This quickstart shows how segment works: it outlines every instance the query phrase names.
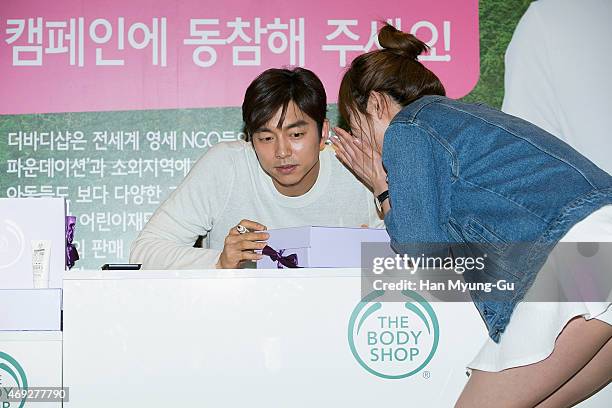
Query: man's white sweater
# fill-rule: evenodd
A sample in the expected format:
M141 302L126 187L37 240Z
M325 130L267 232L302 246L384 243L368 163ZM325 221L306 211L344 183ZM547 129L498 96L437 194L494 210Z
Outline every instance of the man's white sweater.
M244 218L261 223L269 229L300 226L333 226L358 227L365 224L375 228L384 226L377 214L372 193L349 172L334 156L333 150L329 147L320 152L320 170L315 184L305 195L294 197L284 196L276 190L270 177L262 169L251 144L243 141L218 143L200 158L185 179L163 204L156 211L131 246L130 262L143 264L145 269L202 269L215 268L229 230L234 227ZM207 248L193 248L194 244L199 235L206 236Z

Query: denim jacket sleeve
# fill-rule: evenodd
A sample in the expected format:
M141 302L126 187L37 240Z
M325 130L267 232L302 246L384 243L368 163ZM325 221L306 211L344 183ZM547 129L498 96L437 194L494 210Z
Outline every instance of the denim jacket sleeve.
M387 172L388 178L391 209L385 216L385 223L392 241L392 247L397 252L403 253L407 252L400 244L411 244L410 253L418 249L413 244L443 243L449 241L447 233L441 228L440 215L442 201L440 195L440 185L441 181L435 164L433 142L431 136L423 129L414 123L396 122L390 125L385 134L383 146L383 164ZM422 244L422 249L425 255L435 255Z

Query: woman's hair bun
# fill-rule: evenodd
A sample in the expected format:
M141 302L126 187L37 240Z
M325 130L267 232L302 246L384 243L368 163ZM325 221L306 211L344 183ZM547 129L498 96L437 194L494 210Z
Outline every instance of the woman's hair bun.
M412 34L402 32L391 25L387 23L379 32L378 36L379 44L385 49L408 58L416 60L418 56L429 49L427 45Z

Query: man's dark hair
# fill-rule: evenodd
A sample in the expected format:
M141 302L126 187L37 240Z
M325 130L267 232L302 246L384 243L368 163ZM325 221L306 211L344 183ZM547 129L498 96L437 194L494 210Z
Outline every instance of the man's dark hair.
M298 67L291 69L269 69L260 74L247 88L242 106L242 113L244 124L244 130L247 140L251 140L254 133L261 128L282 108L280 119L276 127L281 128L285 119L288 103L292 101L306 114L314 120L317 124L320 138L327 109L327 103L325 90L321 81L312 71Z

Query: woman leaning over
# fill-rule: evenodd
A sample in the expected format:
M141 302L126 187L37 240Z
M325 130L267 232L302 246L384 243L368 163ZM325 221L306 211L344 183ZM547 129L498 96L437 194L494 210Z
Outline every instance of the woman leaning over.
M436 76L416 59L428 47L415 37L387 25L379 33L380 49L357 57L345 73L340 88L339 107L342 118L351 126L351 133L336 128L337 156L373 189L381 199L386 225L395 250L401 251L403 243L486 243L497 250L497 261L487 266L488 275L515 282L516 290L498 302L472 292L472 298L488 330L489 339L468 367L472 374L457 402L456 407L553 407L570 406L600 390L611 380L612 372L612 310L609 296L593 301L524 302L542 284L540 271L548 267L547 258L559 241L589 241L612 242L612 177L558 139L532 124L483 105L468 104L446 98L444 87ZM466 280L480 280L483 276L465 276ZM601 274L612 274L611 266Z

